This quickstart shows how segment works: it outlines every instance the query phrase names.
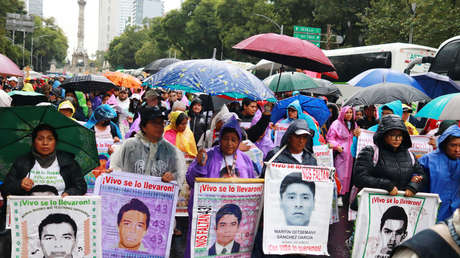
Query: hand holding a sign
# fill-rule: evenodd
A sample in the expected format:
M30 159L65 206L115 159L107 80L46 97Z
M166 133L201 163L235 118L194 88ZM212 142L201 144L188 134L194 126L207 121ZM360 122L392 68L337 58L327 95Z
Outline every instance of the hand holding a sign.
M336 150L340 153L344 152L342 151L344 150L342 146L337 146Z
M173 181L175 179L173 174L172 173L168 171L169 172L165 172L162 177L162 181L167 183Z
M361 133L361 131L359 127L355 128L353 131L353 135L357 137L359 137Z
M198 152L198 154L196 158L198 164L202 166L204 166L206 163L207 159L207 155L206 150L202 149Z
M389 196L390 195L394 196L398 194L398 189L399 188L395 187L392 189L393 190L389 192Z
M22 179L21 184L21 188L25 190L25 191L29 191L33 188L34 184L33 180L27 177L26 177Z
M113 138L114 142L115 143L120 142L120 138L116 136Z
M249 150L251 147L249 143L248 145L248 143L244 141L240 143L239 148L240 151L245 152Z

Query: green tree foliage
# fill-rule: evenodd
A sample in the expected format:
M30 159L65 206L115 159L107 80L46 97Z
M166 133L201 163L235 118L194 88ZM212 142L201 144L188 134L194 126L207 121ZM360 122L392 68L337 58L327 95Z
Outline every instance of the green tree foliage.
M413 27L413 43L437 48L441 42L449 38L460 34L460 16L458 15L460 11L460 6L456 1L434 0L422 0L410 2L406 0L372 0L369 7L360 15L360 19L365 28L364 35L366 44L377 44L393 42L408 42L411 24ZM410 7L411 2L416 2L416 11L414 16Z
M12 38L11 33L7 32L5 28L6 22L6 13L17 13L24 14L24 5L22 1L16 0L1 0L0 3L0 53L7 56L19 65L19 60L22 59L22 48L19 46L13 45L9 38Z
M109 50L107 53L106 58L110 63L114 67L118 69L122 68L127 69L137 68L138 66L136 63L135 56L136 52L141 49L144 43L149 39L145 29L141 29L135 26L128 26L123 34L118 37L115 37L112 41L109 46Z

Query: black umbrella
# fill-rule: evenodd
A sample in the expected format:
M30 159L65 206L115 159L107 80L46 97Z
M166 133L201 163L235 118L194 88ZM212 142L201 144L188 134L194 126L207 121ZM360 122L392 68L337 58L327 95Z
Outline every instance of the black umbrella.
M108 91L119 87L113 84L110 80L103 76L93 75L78 75L65 80L61 85L62 88L69 91L80 91L84 92L97 91Z
M319 86L320 87L301 90L301 92L306 93L310 93L320 95L331 95L338 98L338 97L342 96L342 94L340 90L336 85L331 82L327 80L315 78L312 78Z
M12 91L7 94L12 98L11 106L23 106L30 105L34 106L39 103L48 101L48 98L44 95L40 93L35 92L17 91Z
M165 67L176 62L181 61L180 59L172 58L162 58L164 59L160 59L156 60L148 65L144 68L144 72L146 72L150 74L154 74L158 72Z
M362 89L357 92L350 97L343 105L353 105L351 106L363 105L365 106L377 104L383 104L397 100L399 100L407 104L418 101L427 102L431 100L428 96L419 90L411 86L405 84L391 83L380 83Z

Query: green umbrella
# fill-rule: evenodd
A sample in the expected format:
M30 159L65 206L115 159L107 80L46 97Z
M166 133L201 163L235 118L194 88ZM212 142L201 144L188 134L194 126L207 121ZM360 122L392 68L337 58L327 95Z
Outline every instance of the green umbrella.
M280 74L276 74L271 76L264 79L263 83L273 91L275 92L279 92L294 91L307 89L316 88L320 87L312 78L303 73L299 72L282 72L280 77ZM279 86L277 85L279 80Z
M32 143L31 134L33 129L40 124L47 124L55 128L58 135L57 149L73 153L84 174L90 171L99 165L99 161L94 132L81 125L75 121L66 117L60 113L52 106L20 106L18 107L10 107L0 108L0 180L2 181L10 169L14 161L20 156L25 154L31 150Z

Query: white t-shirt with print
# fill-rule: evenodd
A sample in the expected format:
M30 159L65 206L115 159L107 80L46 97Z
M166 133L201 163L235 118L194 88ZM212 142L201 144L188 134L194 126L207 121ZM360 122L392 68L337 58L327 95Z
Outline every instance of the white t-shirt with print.
M65 183L60 173L60 168L58 163L57 157L50 167L46 168L42 168L36 160L34 165L30 172L29 178L33 180L34 185L49 185L54 186L57 190L59 194L63 193L65 189Z

